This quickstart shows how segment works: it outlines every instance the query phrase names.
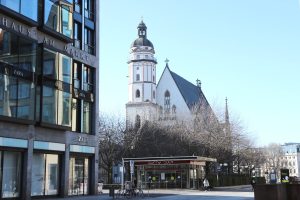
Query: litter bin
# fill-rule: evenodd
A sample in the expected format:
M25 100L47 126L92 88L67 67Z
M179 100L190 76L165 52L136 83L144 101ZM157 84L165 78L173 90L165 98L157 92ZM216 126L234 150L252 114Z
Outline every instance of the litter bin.
M109 191L109 196L110 196L114 198L115 194L114 188L110 188Z

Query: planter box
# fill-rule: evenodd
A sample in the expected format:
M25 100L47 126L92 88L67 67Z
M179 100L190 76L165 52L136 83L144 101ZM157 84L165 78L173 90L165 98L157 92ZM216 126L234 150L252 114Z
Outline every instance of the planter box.
M255 200L300 200L300 194L299 196L300 190L300 185L296 184L264 184L262 185L255 185L254 190L254 194Z

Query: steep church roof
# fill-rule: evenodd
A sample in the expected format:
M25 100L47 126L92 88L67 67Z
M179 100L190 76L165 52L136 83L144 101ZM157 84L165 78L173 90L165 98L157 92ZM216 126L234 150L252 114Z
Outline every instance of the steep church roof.
M209 106L208 102L205 97L200 87L201 86L196 86L188 81L177 74L173 72L169 69L170 72L176 84L186 103L190 110L196 105L200 103L200 104L205 106Z

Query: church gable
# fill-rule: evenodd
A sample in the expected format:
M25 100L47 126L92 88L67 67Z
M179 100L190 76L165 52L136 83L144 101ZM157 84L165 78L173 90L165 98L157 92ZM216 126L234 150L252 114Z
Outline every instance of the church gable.
M173 116L180 116L186 118L192 118L190 110L185 101L177 85L172 76L171 72L168 67L167 65L157 85L157 102L160 107L160 116L162 113L165 117L168 115L175 117Z
M201 89L200 83L198 81L197 86L188 81L170 70L167 64L157 86L157 102L160 107L160 115L167 116L164 114L170 114L172 119L174 116L182 118L183 117L187 119L192 119L195 112L200 112L205 115L212 115L213 118L215 118L214 112L212 110L208 102ZM172 108L176 109L174 114Z

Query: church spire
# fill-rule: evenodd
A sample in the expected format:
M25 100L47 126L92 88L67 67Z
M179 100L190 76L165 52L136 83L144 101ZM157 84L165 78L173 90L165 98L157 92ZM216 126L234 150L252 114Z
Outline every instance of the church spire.
M225 103L225 123L228 124L229 124L229 119L228 106L228 100L226 96Z

